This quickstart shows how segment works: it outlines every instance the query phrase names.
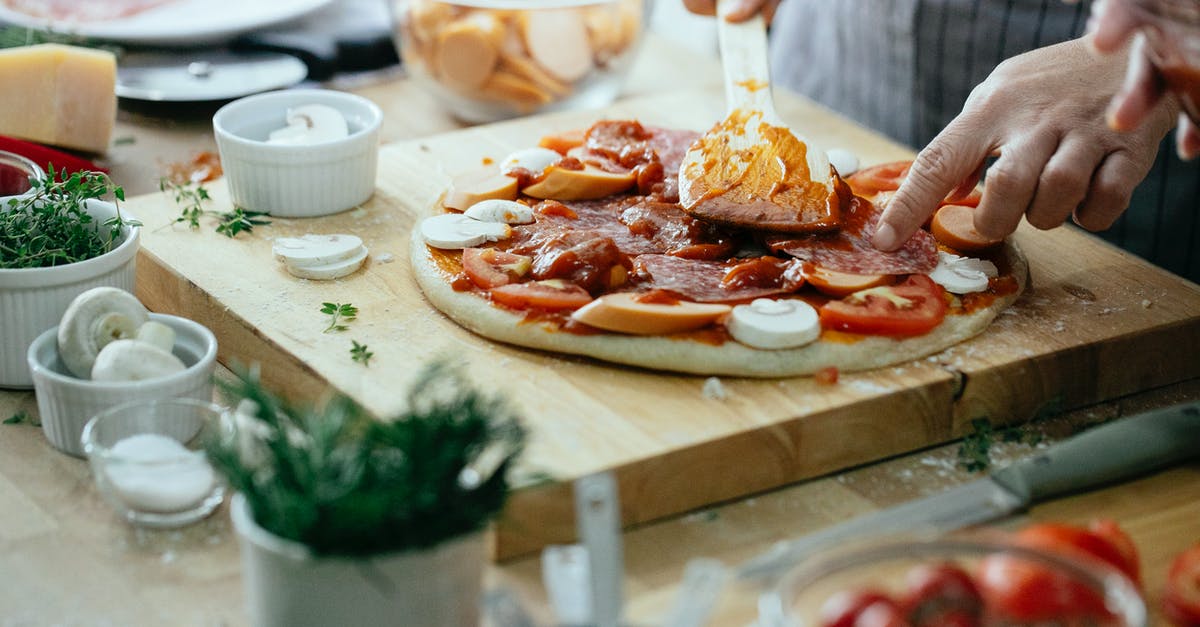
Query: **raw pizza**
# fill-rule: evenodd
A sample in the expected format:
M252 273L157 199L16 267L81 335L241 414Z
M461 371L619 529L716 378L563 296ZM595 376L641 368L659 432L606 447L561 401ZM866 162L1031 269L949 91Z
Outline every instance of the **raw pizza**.
M885 164L833 179L838 201L833 224L809 233L782 233L735 227L691 216L679 203L679 168L699 132L644 126L635 121L600 121L588 129L540 138L539 147L520 150L485 171L463 173L413 231L411 258L417 281L432 304L461 325L491 340L654 369L710 375L770 377L863 370L909 361L943 350L979 333L1023 291L1029 273L1023 255L1008 241L988 241L972 230L970 213L979 193L942 205L928 230L921 230L896 252L879 252L869 242L883 205L907 172L907 163Z

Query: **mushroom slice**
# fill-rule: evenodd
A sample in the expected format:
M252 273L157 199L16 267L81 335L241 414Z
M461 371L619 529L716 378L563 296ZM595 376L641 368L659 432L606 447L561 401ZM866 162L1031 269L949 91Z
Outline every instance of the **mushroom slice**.
M57 334L59 355L69 372L77 377L85 379L89 377L98 354L107 345L115 340L134 338L140 326L149 320L149 313L136 297L126 291L112 287L97 287L82 293L71 302L60 321Z
M158 378L183 371L187 368L182 361L173 354L146 342L135 340L122 339L111 342L96 357L91 374L92 379L98 381L141 381Z

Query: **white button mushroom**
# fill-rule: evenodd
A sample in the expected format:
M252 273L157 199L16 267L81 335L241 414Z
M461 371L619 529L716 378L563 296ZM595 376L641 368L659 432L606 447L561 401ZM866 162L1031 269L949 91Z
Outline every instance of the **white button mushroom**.
M506 173L517 168L525 169L540 175L546 168L562 159L562 155L551 149L539 147L516 150L500 162L500 171Z
M856 172L859 168L859 159L854 153L848 150L839 148L831 148L826 151L827 160L831 163L837 171L840 176L846 177Z
M360 248L359 252L350 258L321 265L310 265L298 266L290 264L285 264L286 270L295 277L315 280L331 280L347 276L358 270L368 256L367 248Z
M272 250L274 257L290 266L300 267L319 266L346 260L357 256L364 248L362 240L357 236L346 234L331 234L327 235L307 234L300 237L280 237L273 240Z
M157 378L184 371L186 367L178 357L151 344L135 340L122 339L114 341L105 346L96 357L91 373L91 379L98 381L140 381Z
M289 108L286 114L286 126L271 132L267 143L287 145L307 145L328 142L346 137L349 133L346 119L338 110L329 106L315 103Z
M487 199L474 204L465 211L464 215L485 222L500 222L510 224L526 224L534 222L533 208L518 202L500 199Z
M734 307L726 323L727 329L735 340L752 347L763 349L779 349L801 347L814 341L820 336L820 326L818 314L812 306L801 300L756 299L749 304Z
M485 242L502 240L511 236L511 228L507 224L494 222L484 222L462 214L443 214L425 218L420 226L422 236L428 245L438 248L449 249L458 249L476 246Z
M992 262L981 259L957 256L943 251L938 251L938 266L929 274L930 278L951 293L962 294L985 291L988 287L990 278L998 276L998 270Z
M141 326L149 320L149 313L136 297L121 289L110 287L97 287L82 293L71 302L60 321L57 334L59 355L69 372L79 378L88 378L98 355L108 344L116 340L133 338Z
M137 330L135 338L137 341L150 344L168 352L173 350L176 335L174 329L167 325L156 321L151 320L141 325Z

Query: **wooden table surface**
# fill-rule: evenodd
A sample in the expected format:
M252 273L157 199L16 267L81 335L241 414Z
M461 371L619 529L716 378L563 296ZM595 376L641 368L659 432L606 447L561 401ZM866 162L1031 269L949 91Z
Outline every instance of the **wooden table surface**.
M174 532L133 528L118 520L96 493L86 463L53 450L38 429L27 423L0 425L0 612L0 625L246 625L236 542L224 507L208 520ZM693 557L714 557L734 566L783 538L798 535L856 515L944 489L975 477L956 466L956 443L925 450L637 528L625 533L627 618L637 624L654 624L670 607L686 562ZM1200 464L1191 464L1083 495L1059 499L998 524L1015 527L1030 519L1084 523L1095 517L1111 517L1128 530L1141 550L1147 597L1154 608L1171 555L1200 540ZM153 191L163 163L182 160L213 146L207 115L167 118L123 111L116 136L133 138L113 148L107 159L116 180L131 194ZM1200 381L1192 380L1061 415L1032 427L1047 437L1040 445L1008 443L996 447L997 464L1027 455L1080 427L1145 409L1200 398ZM392 76L374 84L345 86L385 104L385 141L418 137L458 128L423 91L400 77ZM651 38L629 82L628 95L645 95L678 88L717 85L716 66ZM536 556L488 568L488 586L512 589L542 624L551 620ZM758 589L732 586L721 596L715 624L742 625L752 622ZM30 392L0 392L0 420L23 411L36 421L36 402ZM689 67L689 73L663 71L673 67Z

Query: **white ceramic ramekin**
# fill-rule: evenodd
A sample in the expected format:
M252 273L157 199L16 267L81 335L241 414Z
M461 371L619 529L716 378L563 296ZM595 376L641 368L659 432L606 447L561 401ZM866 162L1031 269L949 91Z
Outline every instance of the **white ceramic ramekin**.
M233 202L249 210L266 212L279 217L316 217L350 209L366 201L374 193L382 112L377 105L365 98L344 92L315 89L297 89L263 93L234 101L220 108L213 118L213 127L223 168ZM283 145L266 143L271 130L284 127L288 108L306 104L323 104L338 110L346 118L350 133L346 138L308 145Z
M98 286L110 286L130 291L134 289L136 253L139 247L140 227L125 227L123 242L106 254L85 261L45 268L0 269L0 379L0 387L29 388L33 383L26 362L26 350L39 333L56 324L72 300L82 292ZM99 223L116 216L117 210L112 203L89 199L85 208ZM133 218L122 209L121 216L128 221Z
M68 372L57 353L57 325L39 335L30 346L27 355L28 367L32 374L43 431L50 443L63 452L77 456L84 455L80 437L86 422L103 410L129 401L184 397L205 401L212 400L212 379L217 351L217 339L206 327L185 318L151 313L149 318L170 326L177 333L173 352L188 366L184 371L155 379L131 382L92 381L76 378Z

